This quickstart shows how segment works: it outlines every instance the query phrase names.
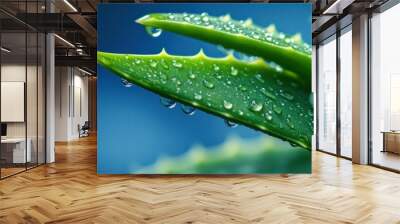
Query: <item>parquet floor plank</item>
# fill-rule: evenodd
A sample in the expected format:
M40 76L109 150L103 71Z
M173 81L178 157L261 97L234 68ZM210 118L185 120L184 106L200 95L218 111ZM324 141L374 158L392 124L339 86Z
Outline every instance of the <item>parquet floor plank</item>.
M368 166L355 165L349 161L318 152L313 152L313 175L230 175L226 176L194 175L177 176L167 175L148 176L144 175L96 175L96 137L89 137L73 142L56 144L56 163L42 166L0 181L0 223L128 223L233 223L375 223L400 223L400 175Z

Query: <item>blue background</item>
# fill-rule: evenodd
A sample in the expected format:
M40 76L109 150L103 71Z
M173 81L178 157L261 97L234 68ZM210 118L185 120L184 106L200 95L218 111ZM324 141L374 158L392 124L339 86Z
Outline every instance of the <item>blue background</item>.
M163 155L174 156L182 154L195 144L200 144L204 146L213 146L223 143L229 135L237 135L246 138L256 137L264 134L242 126L235 128L230 128L225 125L222 119L199 111L192 116L183 114L178 104L174 109L168 109L160 104L159 96L137 86L125 88L118 77L102 67L98 65L98 174L116 174L131 173L140 168L154 163L158 157ZM164 12L176 12L199 13L206 12L212 16L220 16L229 13L234 20L243 20L251 17L255 24L266 27L271 24L275 24L279 32L283 32L289 35L300 33L305 42L311 44L311 4L246 4L242 3L228 4L181 4L163 4L99 4L98 9L98 50L117 53L158 54L164 46L169 54L190 55L196 54L202 47L207 55L216 57L225 55L213 45L197 40L164 31L158 38L153 38L145 32L144 27L136 23L135 20L149 13Z

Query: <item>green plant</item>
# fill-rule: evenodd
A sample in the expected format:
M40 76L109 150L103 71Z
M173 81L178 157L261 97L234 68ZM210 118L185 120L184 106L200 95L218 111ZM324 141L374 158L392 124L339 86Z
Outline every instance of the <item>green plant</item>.
M102 52L98 52L98 62L103 66L129 81L166 97L224 118L230 121L242 124L280 138L298 146L309 149L311 144L312 126L312 105L310 101L311 53L310 47L297 36L289 38L271 28L263 29L252 24L250 20L242 21L234 21L229 16L219 17L213 17L206 14L197 15L196 14L149 14L136 21L145 26L147 30L161 29L181 34L223 46L224 48L236 50L259 58L253 61L238 60L231 54L223 58L214 58L206 56L201 50L196 56L176 56L167 54L164 50L158 55L117 54ZM273 62L278 65L273 66L268 62Z

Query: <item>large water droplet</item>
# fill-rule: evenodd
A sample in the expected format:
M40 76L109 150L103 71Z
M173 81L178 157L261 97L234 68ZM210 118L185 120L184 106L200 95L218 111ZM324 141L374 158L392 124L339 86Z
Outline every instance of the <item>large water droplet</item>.
M233 105L233 104L225 100L224 99L223 104L224 108L228 110L232 109Z
M125 79L121 79L121 84L122 82L123 86L128 88L133 86L133 84L129 82L129 81Z
M234 128L238 126L238 124L228 120L225 120L225 123L228 127L233 128Z
M160 97L160 101L162 105L170 109L174 108L176 106L176 102L170 99L164 97Z
M255 111L253 112L258 112L262 110L263 106L263 104L258 102L254 100L252 100L250 104L250 110Z
M195 112L195 108L187 105L182 105L181 108L184 113L188 115L193 115Z
M214 88L214 84L212 82L205 80L203 80L203 85L208 88L210 89Z
M145 28L147 33L153 37L157 37L161 35L162 31L162 29L157 28L149 26L146 26Z

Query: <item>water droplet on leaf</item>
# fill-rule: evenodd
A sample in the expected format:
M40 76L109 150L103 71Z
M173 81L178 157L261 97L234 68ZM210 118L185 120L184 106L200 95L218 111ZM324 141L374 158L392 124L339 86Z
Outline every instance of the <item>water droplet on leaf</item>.
M128 88L133 86L133 84L129 82L129 81L125 79L121 79L121 84L122 82L123 86Z
M234 128L238 126L238 124L228 120L225 120L225 123L228 127L233 128Z
M150 66L154 68L157 66L157 62L154 62L154 61L150 63Z
M202 99L202 95L200 94L195 93L194 96L195 99L197 100L201 100Z
M170 99L164 97L160 97L160 101L162 105L170 109L174 108L176 106L176 102Z
M181 63L174 61L173 62L173 66L177 68L181 68L183 65Z
M195 112L195 108L187 105L182 105L181 108L184 113L188 115L193 115Z
M255 111L253 112L258 112L262 110L263 106L263 104L261 103L256 102L258 101L252 100L250 104L250 110Z
M162 31L162 29L157 28L149 26L148 26L145 28L147 33L153 37L159 37L161 35Z
M205 80L203 80L203 85L208 88L210 89L214 88L214 84L212 82Z
M231 67L231 75L236 76L238 74L238 70L234 67Z
M223 104L224 108L228 110L232 109L233 105L233 104L225 100L224 99Z

